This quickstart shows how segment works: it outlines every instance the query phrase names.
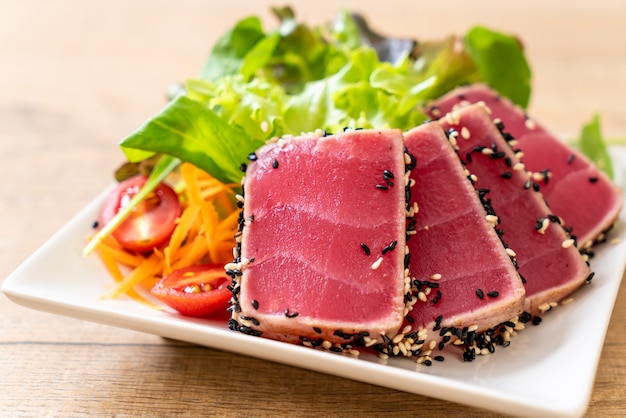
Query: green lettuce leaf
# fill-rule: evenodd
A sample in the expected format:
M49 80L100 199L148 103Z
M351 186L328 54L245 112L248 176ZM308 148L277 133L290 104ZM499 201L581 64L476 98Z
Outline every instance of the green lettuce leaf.
M168 104L160 113L151 119L138 130L122 141L120 145L129 161L136 161L144 156L146 152L160 152L191 163L210 173L222 182L240 182L242 175L239 166L247 160L247 155L263 143L249 137L238 127L229 124L201 103L184 96L179 96Z
M223 181L240 181L239 168L249 154L271 137L324 129L330 133L346 128L396 128L407 130L424 121L423 105L461 84L483 80L518 103L527 104L530 86L530 72L519 45L514 38L479 27L471 29L464 39L452 36L440 41L416 43L410 40L387 38L370 30L362 18L344 11L340 12L332 27L311 27L297 22L292 9L287 7L273 9L280 23L276 30L265 33L257 17L242 19L217 42L204 66L201 79L187 80L184 95L175 99L142 127L120 143L129 161L138 161L160 152L193 163Z
M213 48L202 69L201 73L201 77L206 80L215 81L226 75L238 73L242 66L247 55L254 47L265 35L259 17L248 17L240 21L229 31L221 37Z
M600 118L599 115L595 114L590 121L583 126L581 130L580 136L576 144L579 148L599 169L603 171L612 179L614 174L613 171L611 159L606 146L606 142L603 137L601 130Z
M469 30L465 36L465 46L469 55L473 60L481 75L483 81L525 109L528 105L531 91L531 69L525 58L521 44L516 38L481 26L476 26Z

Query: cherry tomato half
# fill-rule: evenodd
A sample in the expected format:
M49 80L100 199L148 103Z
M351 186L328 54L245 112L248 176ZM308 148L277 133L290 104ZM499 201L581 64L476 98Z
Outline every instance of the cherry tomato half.
M166 242L170 237L176 226L175 220L181 215L181 208L177 194L172 188L162 182L153 192L137 206L125 220L112 233L116 240L126 249L139 252L148 252ZM130 200L140 189L147 180L146 176L135 176L119 183L117 187L108 195L100 212L100 221L103 226L110 221L120 209L127 205Z
M202 317L225 312L229 304L232 292L227 287L232 281L226 277L223 265L209 264L188 267L175 270L163 278L152 288L151 293L162 302L186 316Z

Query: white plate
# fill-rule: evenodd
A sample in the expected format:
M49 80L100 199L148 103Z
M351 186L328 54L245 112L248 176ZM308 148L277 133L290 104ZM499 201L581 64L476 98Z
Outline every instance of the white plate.
M622 238L621 244L601 244L591 265L596 273L592 284L581 289L575 295L575 302L549 312L540 326L531 326L517 335L509 347L466 364L456 352L448 353L445 361L428 367L407 359L392 359L385 363L374 356L353 357L311 349L229 331L223 322L185 318L168 312L149 308L126 297L116 300L98 300L111 287L111 281L97 257L81 258L84 241L102 201L103 194L83 210L4 281L2 290L14 302L31 308L181 340L331 374L412 393L438 398L513 415L566 417L583 415L588 404L605 335L626 262L626 228L622 225L612 232L612 237ZM624 185L626 165L626 151L614 150L617 182Z

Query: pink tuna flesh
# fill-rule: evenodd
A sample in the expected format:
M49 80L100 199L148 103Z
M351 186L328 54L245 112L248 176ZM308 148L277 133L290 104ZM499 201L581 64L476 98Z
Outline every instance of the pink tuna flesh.
M606 175L597 169L586 156L559 140L536 121L532 119L520 108L485 85L478 84L458 88L439 99L425 110L430 116L437 119L452 110L474 103L484 102L491 111L491 117L502 121L505 131L509 133L518 141L516 147L523 151L522 161L528 171L540 173L547 172L549 176L545 180L540 177L536 179L553 213L561 216L577 238L582 247L587 246L615 222L623 202L623 196Z
M241 260L248 264L243 267L238 298L238 307L232 315L235 320L271 338L290 340L300 337L346 343L354 334L367 335L376 340L381 334L393 336L401 325L404 307L404 264L406 209L404 176L405 168L402 133L398 130L359 130L328 136L313 135L283 139L266 145L256 152L256 160L248 165L245 180L244 226L241 244Z
M463 327L475 325L479 331L491 328L520 314L524 306L524 286L511 260L493 227L486 219L487 213L479 196L469 180L459 159L438 123L434 122L413 129L405 135L405 145L417 162L410 176L416 181L412 191L413 200L420 206L415 218L415 234L410 236L407 244L410 251L410 277L419 281L435 285L426 302L417 301L408 315L412 318L413 329L433 327L433 321L440 327ZM498 292L498 297L486 296L491 292ZM482 292L482 299L477 293Z
M515 251L520 274L526 281L526 297L525 310L534 315L540 314L545 303L557 302L584 283L591 273L588 267L568 235L546 204L541 193L533 188L528 174L519 163L513 151L493 122L484 105L471 105L448 114L439 121L446 130L454 129L459 153L471 173L477 176L475 186L479 189L488 189L493 208L500 219L499 227L504 233L501 239Z

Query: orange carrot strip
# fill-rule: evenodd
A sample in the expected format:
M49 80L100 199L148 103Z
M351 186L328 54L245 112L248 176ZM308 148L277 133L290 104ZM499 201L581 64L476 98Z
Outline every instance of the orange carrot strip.
M136 268L126 276L125 276L123 280L118 283L118 285L105 295L102 297L108 299L113 299L118 297L123 294L127 293L137 284L146 278L154 275L161 269L161 261L160 257L151 256L142 264Z
M145 258L143 256L139 255L132 254L122 249L119 249L112 247L107 243L103 241L95 248L100 252L106 254L111 257L119 263L131 267L136 267L140 265L144 262Z

